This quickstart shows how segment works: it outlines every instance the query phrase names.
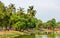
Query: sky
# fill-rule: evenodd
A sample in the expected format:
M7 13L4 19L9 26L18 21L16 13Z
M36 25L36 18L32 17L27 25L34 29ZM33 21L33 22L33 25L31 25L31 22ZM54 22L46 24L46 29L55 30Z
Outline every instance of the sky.
M21 7L25 8L25 13L27 10L28 6L34 5L32 6L34 6L34 10L35 8L37 12L36 14L36 18L40 19L45 22L53 18L55 18L57 22L60 21L60 0L0 0L1 1L6 5L4 6L7 6L11 3L15 4L15 6L18 10L19 7Z

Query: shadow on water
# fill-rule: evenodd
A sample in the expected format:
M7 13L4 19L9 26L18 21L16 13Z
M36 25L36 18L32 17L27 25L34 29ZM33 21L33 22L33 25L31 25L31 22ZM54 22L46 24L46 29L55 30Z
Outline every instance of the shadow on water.
M37 35L21 35L17 37L14 38L60 38L60 34L58 33L53 33L55 32L51 33L50 32L48 33L45 32L45 33Z
M54 33L46 33L45 31L45 33L34 36L37 38L60 38L60 34L56 33L52 32Z
M21 35L17 37L14 38L35 38L35 35Z

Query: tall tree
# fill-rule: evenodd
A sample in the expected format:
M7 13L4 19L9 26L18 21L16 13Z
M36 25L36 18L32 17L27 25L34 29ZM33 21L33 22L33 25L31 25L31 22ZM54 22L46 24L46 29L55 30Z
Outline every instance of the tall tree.
M31 17L35 16L36 12L36 9L35 11L33 6L29 6L29 10L28 8L27 12L30 16Z
M6 10L6 9L3 3L0 1L0 22L1 26L5 27L4 26L4 18Z
M18 13L20 17L23 17L24 15L24 8L19 7L21 8L18 9Z

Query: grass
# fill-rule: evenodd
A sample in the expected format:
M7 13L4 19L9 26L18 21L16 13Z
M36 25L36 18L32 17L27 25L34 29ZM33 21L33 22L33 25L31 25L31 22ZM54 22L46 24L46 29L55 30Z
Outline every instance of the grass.
M35 38L35 36L33 35L21 35L21 32L17 31L1 31L0 34L0 38Z
M0 35L0 38L13 38L17 36L19 36L19 34L2 34L4 35Z
M16 31L3 31L1 32L0 33L0 38L13 38L20 35L20 32Z
M21 35L21 32L17 31L1 31L0 34L0 38L35 38L35 35L27 35L29 34L25 35ZM60 34L49 33L49 34L44 34L47 35L47 37L50 37L55 38L55 36L56 36L60 37ZM39 35L44 35L43 33ZM40 30L40 32L41 32L41 31Z

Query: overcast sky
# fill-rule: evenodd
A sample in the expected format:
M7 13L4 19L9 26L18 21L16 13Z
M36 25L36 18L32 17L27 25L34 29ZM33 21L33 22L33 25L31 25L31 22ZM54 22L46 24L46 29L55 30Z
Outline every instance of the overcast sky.
M0 0L1 1L6 5L4 6L7 6L11 3L15 4L16 8L22 7L25 8L25 11L28 7L29 6L33 5L36 10L37 10L36 16L39 20L40 19L45 22L45 21L49 20L53 18L56 18L57 21L60 21L60 0Z

